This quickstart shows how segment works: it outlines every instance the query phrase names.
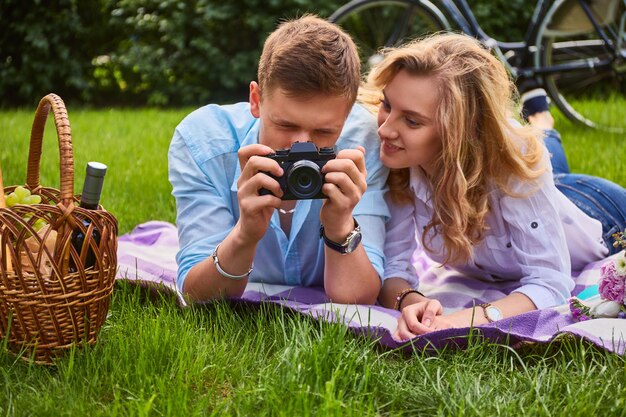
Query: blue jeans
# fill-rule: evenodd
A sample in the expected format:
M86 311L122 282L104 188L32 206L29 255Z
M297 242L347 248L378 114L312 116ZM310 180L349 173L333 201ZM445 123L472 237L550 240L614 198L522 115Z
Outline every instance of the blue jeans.
M589 216L600 221L603 229L603 238L611 254L618 252L622 248L614 248L612 234L626 229L626 189L612 182L602 178L587 175L571 173L566 158L559 133L555 130L545 130L545 144L549 152L553 169L554 181L557 188L564 194L578 207Z

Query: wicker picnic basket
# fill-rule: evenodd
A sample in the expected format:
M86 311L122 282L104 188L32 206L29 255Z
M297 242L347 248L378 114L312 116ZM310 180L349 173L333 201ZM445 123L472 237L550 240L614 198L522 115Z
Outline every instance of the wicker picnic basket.
M4 197L15 190L15 186L3 188L0 175L0 342L4 342L9 350L37 363L49 363L73 346L95 343L99 331L106 319L117 266L117 219L101 207L97 210L88 210L78 206L79 196L74 196L74 166L70 124L65 106L60 97L50 93L41 100L36 111L31 133L26 183L25 188L42 198L41 204L17 205L7 209L3 203ZM40 162L44 129L50 109L54 116L60 151L60 190L40 186ZM72 244L72 235L78 232L84 233L83 250L76 250ZM90 249L95 259L94 266L85 269L84 263Z

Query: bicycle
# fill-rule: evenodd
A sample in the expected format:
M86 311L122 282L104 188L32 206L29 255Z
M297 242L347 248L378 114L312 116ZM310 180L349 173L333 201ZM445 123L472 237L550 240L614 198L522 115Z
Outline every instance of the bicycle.
M626 0L538 0L524 39L517 42L501 42L486 34L480 26L466 0L352 0L334 12L328 20L340 25L353 37L359 48L364 67L372 66L382 59L383 48L396 46L409 40L439 31L446 31L455 28L478 39L501 59L518 84L520 91L532 86L545 88L552 101L567 118L591 127L626 133Z

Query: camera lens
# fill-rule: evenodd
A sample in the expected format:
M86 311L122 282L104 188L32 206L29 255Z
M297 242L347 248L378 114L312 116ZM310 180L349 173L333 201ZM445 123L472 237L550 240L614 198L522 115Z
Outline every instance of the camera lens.
M322 187L323 179L318 165L311 161L307 160L302 160L294 163L289 169L287 173L287 184L291 193L299 199L310 199L316 197L319 193Z

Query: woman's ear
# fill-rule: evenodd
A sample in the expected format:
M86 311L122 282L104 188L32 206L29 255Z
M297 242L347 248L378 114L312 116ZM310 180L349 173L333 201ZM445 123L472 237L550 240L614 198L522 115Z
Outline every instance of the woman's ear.
M250 110L252 115L256 118L260 118L260 108L261 94L260 87L257 82L251 80L250 85L250 91L249 96Z

